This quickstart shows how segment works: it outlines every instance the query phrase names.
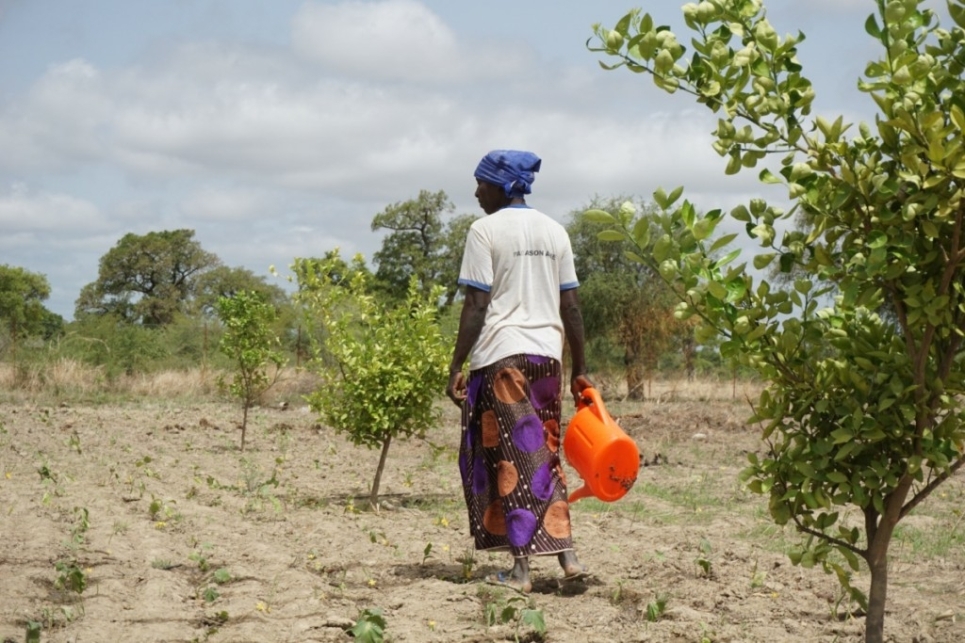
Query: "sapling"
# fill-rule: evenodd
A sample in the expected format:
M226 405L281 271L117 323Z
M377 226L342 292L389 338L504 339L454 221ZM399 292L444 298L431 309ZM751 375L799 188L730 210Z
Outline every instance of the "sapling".
M249 409L276 381L285 358L276 350L280 343L271 326L277 315L276 308L259 293L242 291L231 297L221 297L218 301L218 315L225 329L219 344L219 350L233 361L236 371L228 387L229 391L242 402L241 450L244 450ZM268 374L270 366L274 367L273 375Z
M315 348L315 357L310 363L324 378L322 386L307 397L312 410L319 413L321 421L346 434L353 443L371 448L381 448L381 453L369 496L371 506L377 507L378 492L390 444L397 437L421 436L438 421L439 409L434 403L445 383L448 347L440 329L438 303L441 291L424 294L413 279L404 300L390 308L371 294L370 274L357 256L349 275L344 274L345 264L338 256L321 260L297 259L294 266L299 288L296 298L325 328L324 344Z

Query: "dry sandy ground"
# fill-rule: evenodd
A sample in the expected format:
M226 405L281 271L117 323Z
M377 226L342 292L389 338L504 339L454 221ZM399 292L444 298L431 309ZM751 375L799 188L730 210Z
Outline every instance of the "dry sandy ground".
M759 449L755 431L742 425L747 407L723 399L611 406L650 461L629 496L613 504L585 501L573 505L574 534L581 558L594 572L586 582L561 585L555 559L534 560L537 582L528 600L482 580L508 562L505 555L472 555L456 466L457 427L454 412L426 440L393 444L382 485L386 505L377 513L361 509L379 454L354 447L301 410L259 409L253 412L245 453L239 452L238 409L225 404L163 401L107 406L3 404L0 414L0 641L23 641L29 621L43 624L42 642L351 641L346 631L366 608L381 608L392 642L541 640L527 624L499 623L504 606L541 610L546 626L545 641L848 642L861 640L862 619L849 617L835 579L819 570L793 567L783 553L798 537L771 524L762 499L745 491L736 479L749 451ZM886 628L890 641L951 643L965 640L965 608L961 527L962 481L956 478L909 520L894 548ZM69 592L71 570L56 563L77 563L74 579L87 581L83 593ZM653 623L646 618L660 597L666 606Z

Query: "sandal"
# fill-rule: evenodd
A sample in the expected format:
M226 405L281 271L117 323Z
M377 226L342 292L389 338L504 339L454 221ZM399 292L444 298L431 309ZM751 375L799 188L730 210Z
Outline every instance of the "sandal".
M495 574L489 575L485 577L485 582L489 584L505 587L524 594L532 592L532 582L522 582L513 577L511 572L500 571Z
M582 569L576 572L569 574L564 574L561 582L570 582L575 581L584 580L588 579L591 575L587 568L583 567Z

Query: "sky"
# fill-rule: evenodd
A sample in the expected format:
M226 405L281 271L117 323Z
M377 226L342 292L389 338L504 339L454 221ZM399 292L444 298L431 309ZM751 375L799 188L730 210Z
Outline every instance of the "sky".
M541 0L469 2L429 0L0 0L0 262L46 275L52 291L46 307L70 320L81 288L97 279L98 261L126 234L187 228L227 265L267 276L272 265L283 275L295 257L319 256L338 246L345 257L361 251L369 260L383 238L369 227L374 216L390 205L417 197L420 190L445 190L459 213L481 214L473 197L475 164L489 149L529 149L544 160L527 202L564 223L595 196L650 196L656 188L682 186L699 209L728 208L756 196L781 201L781 187L758 185L754 172L726 178L724 161L711 148L715 117L684 94L670 96L655 88L648 76L600 69L601 57L585 48L594 22L612 27L629 9L639 5L689 43L678 0ZM817 93L816 113L848 120L873 120L873 101L855 88L865 64L880 54L862 25L875 6L871 0L768 1L768 16L780 34L805 32L798 56Z

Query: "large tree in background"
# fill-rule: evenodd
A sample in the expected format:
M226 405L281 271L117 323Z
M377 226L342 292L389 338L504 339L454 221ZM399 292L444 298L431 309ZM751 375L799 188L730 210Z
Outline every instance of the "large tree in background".
M100 259L98 279L84 287L76 303L75 317L79 318L91 314L114 314L126 321L151 326L162 326L172 322L178 312L182 312L194 293L195 283L200 273L221 265L217 256L204 250L194 236L194 230L180 229L169 231L151 232L144 235L127 234Z
M218 312L220 298L231 298L240 293L255 294L263 301L275 307L276 311L284 308L289 302L288 296L283 288L267 282L266 277L256 275L250 270L238 267L234 268L222 265L217 266L199 273L195 278L193 287L192 308L206 315L212 315Z
M10 339L15 347L18 339L33 336L51 337L63 327L63 319L46 308L42 303L50 296L50 287L46 277L41 274L31 272L19 267L0 265L0 319L9 334Z
M634 205L631 200L619 197L607 199L596 198L586 207L572 213L567 229L573 246L575 264L580 285L580 295L587 336L591 338L606 338L622 350L627 392L629 399L642 399L645 393L644 386L655 370L660 356L674 345L691 348L692 328L691 323L676 319L673 314L677 300L657 272L627 256L630 245L603 241L598 236L610 227L582 216L585 210L602 210L632 227L650 227L654 207L643 204ZM692 350L685 350L685 362L692 361Z
M374 254L373 258L378 267L375 275L377 286L392 296L404 297L412 277L416 278L420 291L427 294L436 283L444 288L446 305L451 304L459 290L456 282L468 229L475 217L462 214L443 223L443 215L455 210L444 191L431 192L422 189L416 199L392 204L373 218L371 225L373 231L390 230L383 240L381 249Z
M653 196L665 213L652 254L640 253L640 260L666 278L683 300L679 314L698 316L706 333L723 333L722 352L757 370L769 383L755 404L753 421L763 425L764 454L752 454L745 475L753 491L768 495L771 515L779 524L793 523L806 537L790 555L796 565L824 564L867 607L866 642L882 643L889 572L888 550L898 524L965 464L965 63L965 1L947 2L954 25L940 29L933 11L920 8L921 0L876 0L877 13L865 21L865 30L881 47L881 58L870 62L857 86L878 104L874 125L861 124L851 133L843 118L811 117L814 90L795 55L803 34L781 37L766 18L761 0L712 0L683 6L685 23L695 32L690 56L674 34L641 11L631 11L611 29L597 25L598 51L615 58L614 66L649 75L663 90L684 92L719 115L713 148L728 159L726 173L734 174L768 159L770 166L758 174L763 183L785 184L794 207L787 215L757 198L729 213L762 248L753 261L758 270L776 262L783 271L803 274L786 287L756 280L731 255L714 256L730 239L713 239L714 229L725 217L718 209L700 216L692 204L659 190ZM591 218L613 224L640 248L650 247L651 231L631 229L599 210ZM811 228L780 233L775 228L797 208L806 211ZM863 558L871 575L868 599L850 583ZM890 320L876 313L883 308L894 313Z

